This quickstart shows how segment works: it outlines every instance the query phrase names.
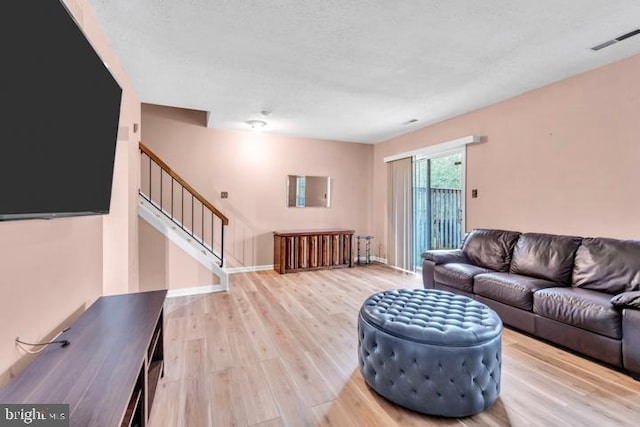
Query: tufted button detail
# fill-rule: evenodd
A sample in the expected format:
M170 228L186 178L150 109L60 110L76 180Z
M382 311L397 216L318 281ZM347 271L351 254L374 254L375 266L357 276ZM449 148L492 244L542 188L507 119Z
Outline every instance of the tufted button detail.
M401 289L381 292L373 295L366 300L361 309L361 314L365 319L373 324L391 332L398 336L406 337L418 342L446 344L452 331L456 334L460 344L469 344L483 342L496 336L501 331L502 323L498 315L486 305L466 297L448 292L437 291L425 289Z
M485 305L465 297L437 290L412 289L400 289L381 292L370 297L363 303L358 320L358 356L363 377L366 383L380 395L402 406L427 414L450 417L466 417L485 410L495 402L500 392L500 335L502 323L495 313Z

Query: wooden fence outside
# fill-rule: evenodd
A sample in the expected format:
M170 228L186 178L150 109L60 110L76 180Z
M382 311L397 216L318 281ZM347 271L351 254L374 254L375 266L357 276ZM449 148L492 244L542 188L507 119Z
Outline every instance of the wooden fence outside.
M462 227L462 191L458 189L447 189L431 188L427 199L427 188L415 188L414 210L415 230L414 240L416 260L416 266L421 266L421 254L426 249L454 249L460 246L463 232ZM429 215L429 205L431 205L431 215ZM431 234L431 238L429 242L429 234Z

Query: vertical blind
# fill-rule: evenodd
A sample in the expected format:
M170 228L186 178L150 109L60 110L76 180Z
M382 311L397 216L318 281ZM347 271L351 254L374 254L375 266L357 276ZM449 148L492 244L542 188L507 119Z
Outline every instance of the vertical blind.
M388 264L410 271L414 268L412 256L412 217L412 159L409 157L388 162L388 192L388 222L389 226L388 259Z

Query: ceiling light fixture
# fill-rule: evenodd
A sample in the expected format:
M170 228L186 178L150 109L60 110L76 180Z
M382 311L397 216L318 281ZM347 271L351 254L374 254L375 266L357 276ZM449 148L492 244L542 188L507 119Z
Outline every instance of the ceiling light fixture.
M249 124L254 131L258 131L265 127L268 124L264 121L260 120L250 120L245 123Z

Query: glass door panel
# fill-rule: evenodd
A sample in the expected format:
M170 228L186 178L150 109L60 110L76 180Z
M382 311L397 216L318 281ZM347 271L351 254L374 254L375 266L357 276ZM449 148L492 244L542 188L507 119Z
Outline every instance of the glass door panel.
M462 151L438 157L424 158L414 157L413 168L414 186L413 190L414 204L413 221L414 227L414 264L418 267L422 266L421 255L424 250L431 249L454 249L460 246L463 232L462 228L463 208L462 198L463 194L463 178Z

